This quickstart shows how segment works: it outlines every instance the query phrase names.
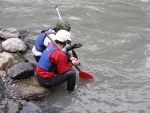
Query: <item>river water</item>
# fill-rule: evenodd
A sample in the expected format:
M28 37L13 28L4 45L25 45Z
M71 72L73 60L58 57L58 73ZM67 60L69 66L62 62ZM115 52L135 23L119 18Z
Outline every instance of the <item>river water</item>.
M68 20L72 27L71 32L72 38L72 42L79 42L84 44L80 49L76 49L76 53L77 53L81 63L81 69L86 72L94 76L94 80L86 80L80 79L77 75L77 81L75 91L69 94L65 89L65 84L61 85L54 89L50 96L44 100L36 102L35 103L41 107L44 113L150 113L150 21L150 0L77 0L8 0L0 0L0 26L7 27L23 28L24 29L38 32L44 28L49 26L54 27L59 18L55 9L56 4L57 5L62 18Z

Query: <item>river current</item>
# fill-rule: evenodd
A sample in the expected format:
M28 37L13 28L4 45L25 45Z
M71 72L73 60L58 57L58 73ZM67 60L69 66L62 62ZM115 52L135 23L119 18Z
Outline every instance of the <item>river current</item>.
M39 32L46 27L54 27L59 19L58 15L54 7L57 5L62 18L68 21L71 25L71 36L73 43L79 42L84 44L81 48L75 50L80 60L81 64L80 69L94 76L94 80L85 80L81 79L77 75L77 80L76 87L74 92L68 93L65 88L65 84L56 87L49 97L41 101L34 101L43 111L43 113L150 113L150 21L150 0L0 0L0 26L5 27L13 27L32 31Z

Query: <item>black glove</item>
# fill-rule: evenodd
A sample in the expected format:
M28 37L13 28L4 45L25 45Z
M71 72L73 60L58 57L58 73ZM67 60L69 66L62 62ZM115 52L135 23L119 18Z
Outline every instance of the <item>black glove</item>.
M66 48L66 51L68 51L78 48L79 48L84 44L78 43L76 43L71 46Z

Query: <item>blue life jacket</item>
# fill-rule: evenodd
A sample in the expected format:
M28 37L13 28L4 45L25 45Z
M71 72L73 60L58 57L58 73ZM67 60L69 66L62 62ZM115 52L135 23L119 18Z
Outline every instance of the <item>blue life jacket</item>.
M51 29L52 31L52 28L48 28L46 29L41 31L41 32L38 36L37 40L36 41L36 46L35 44L36 50L37 50L41 52L43 52L46 48L47 47L43 44L44 42L44 38L45 40L46 36L45 32ZM54 34L53 32L52 34Z
M50 46L44 50L38 63L38 66L42 69L46 71L54 71L53 68L54 68L54 64L52 64L50 60L50 56L52 53L53 52L59 48L55 48L54 46Z

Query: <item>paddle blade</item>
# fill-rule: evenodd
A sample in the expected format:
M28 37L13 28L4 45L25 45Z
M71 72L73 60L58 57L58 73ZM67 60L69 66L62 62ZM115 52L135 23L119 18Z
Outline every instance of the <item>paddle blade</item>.
M79 75L80 78L89 79L94 79L92 75L89 74L80 70Z

